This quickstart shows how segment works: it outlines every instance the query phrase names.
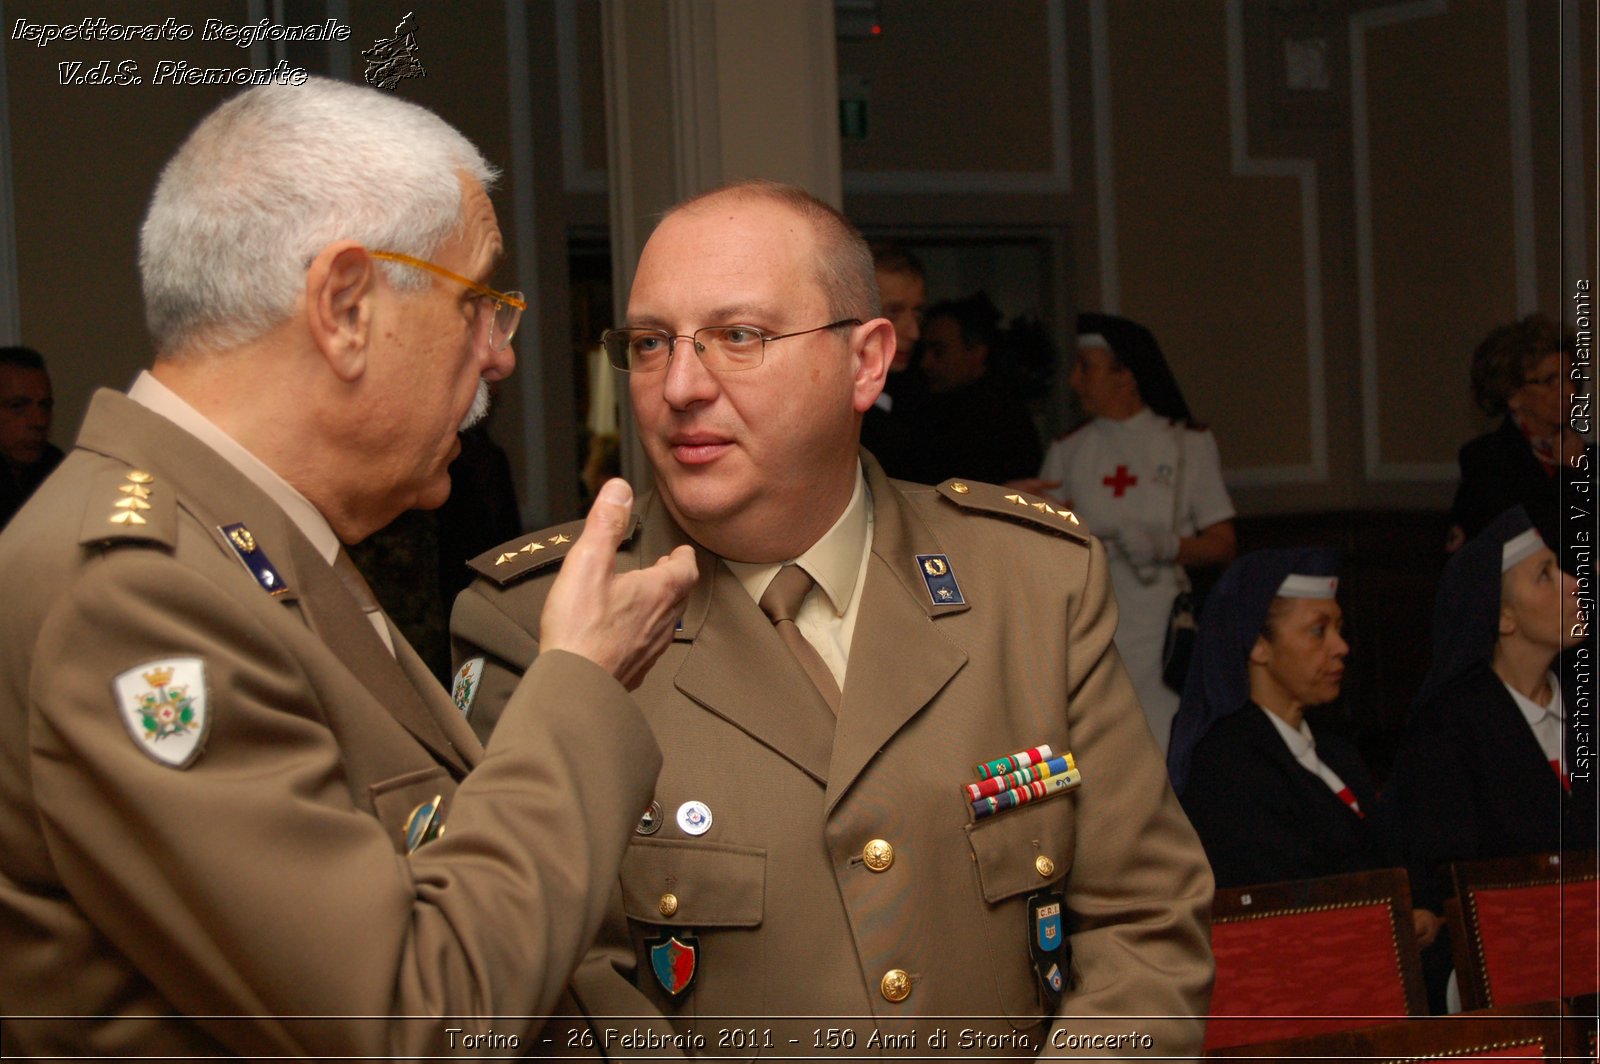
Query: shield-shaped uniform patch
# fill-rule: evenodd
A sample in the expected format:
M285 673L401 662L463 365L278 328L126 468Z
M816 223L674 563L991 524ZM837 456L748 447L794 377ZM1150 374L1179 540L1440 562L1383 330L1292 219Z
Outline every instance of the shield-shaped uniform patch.
M663 932L661 939L649 944L649 948L652 970L658 981L670 998L677 999L691 989L697 972L698 942L696 937L686 934L681 937Z
M470 659L464 663L456 673L452 685L451 696L454 703L463 716L468 716L482 676L485 660L482 656Z
M186 768L196 759L204 745L210 723L203 661L195 656L152 661L125 671L112 680L118 710L135 743L157 762L178 768Z

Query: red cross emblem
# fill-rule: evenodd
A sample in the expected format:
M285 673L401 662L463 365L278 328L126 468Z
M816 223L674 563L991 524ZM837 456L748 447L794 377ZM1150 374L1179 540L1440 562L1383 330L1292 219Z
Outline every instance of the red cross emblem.
M1124 464L1116 467L1115 475L1102 478L1102 483L1113 489L1114 497L1119 498L1123 496L1127 488L1135 486L1138 482L1137 476L1129 476L1128 469Z

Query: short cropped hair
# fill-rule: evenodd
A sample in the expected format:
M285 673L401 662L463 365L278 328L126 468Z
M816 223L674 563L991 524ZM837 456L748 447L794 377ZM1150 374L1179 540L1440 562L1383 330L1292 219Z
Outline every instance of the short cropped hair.
M880 304L872 256L864 239L852 223L839 211L800 187L762 179L751 179L728 184L687 199L668 209L662 216L663 221L682 211L696 209L715 199L766 200L788 207L808 223L817 239L820 251L815 264L816 278L828 301L831 315L837 319L856 318L865 321L880 316Z
M303 288L306 267L323 248L341 239L429 259L461 226L461 172L489 187L497 173L468 140L432 112L375 89L314 77L299 86L268 85L251 89L226 101L201 122L163 169L142 227L139 255L147 322L159 357L169 357L203 345L227 348L256 338L288 319ZM385 263L381 267L395 287L415 291L432 283L426 272Z
M891 241L874 241L868 246L872 255L875 271L893 275L906 275L925 282L926 277L924 268L920 260L899 244Z
M45 363L41 354L36 350L26 346L0 346L0 365L10 366L22 369L40 371L46 371Z
M1543 357L1558 352L1572 353L1576 342L1572 331L1536 312L1516 322L1496 328L1480 343L1473 355L1471 377L1474 400L1483 411L1492 416L1507 413L1509 397L1527 381L1529 374Z

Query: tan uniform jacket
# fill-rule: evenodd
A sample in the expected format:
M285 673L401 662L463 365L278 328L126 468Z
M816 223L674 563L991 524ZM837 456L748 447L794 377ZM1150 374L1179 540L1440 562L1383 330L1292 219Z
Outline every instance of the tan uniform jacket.
M876 1053L872 1029L917 1052L1014 1053L1026 1037L1049 1053L1198 1055L1212 974L1207 922L1213 882L1202 850L1179 805L1111 640L1116 621L1102 547L1063 518L987 485L929 488L891 481L867 458L875 531L837 722L779 637L728 569L706 552L676 640L636 692L667 759L656 792L664 823L654 835L636 835L620 872L625 923L614 919L574 985L591 1015L661 1014L675 1030L705 1037L697 1053L832 1053L827 1028L850 1027L854 1051ZM486 732L514 675L537 655L536 621L554 569L523 548L559 539L559 531L513 542L475 562L483 572L525 572L525 579L478 579L457 601L453 621L457 661L486 660L469 721ZM1083 779L1076 791L976 821L961 786L977 778L974 765L1044 743L1073 754ZM1028 949L1029 897L1044 888L1063 893L1072 950L1071 985L1055 1010L1046 1007ZM698 936L697 982L681 999L669 1000L652 972L648 948L664 931ZM654 499L619 565L648 564L684 537ZM943 559L966 604L936 603L917 556ZM675 814L691 799L710 807L712 827L697 837L682 830ZM627 1054L625 1038L645 1021L596 1021L603 1048ZM892 969L909 973L910 996L889 1002L880 983ZM892 845L892 864L877 872L863 858L873 839ZM964 1029L990 1041L957 1043Z
M220 457L171 423L113 392L95 396L76 450L0 538L0 574L7 600L0 636L0 998L8 1053L108 1055L392 1055L465 1051L465 1035L516 1035L523 1050L539 1048L535 1015L549 1010L598 926L624 844L656 777L660 755L630 697L604 670L573 654L550 654L510 700L487 753L401 637L391 658L337 575L273 502ZM187 656L203 662L208 730L201 752L185 769L161 763L125 721L112 680L129 671ZM244 523L289 590L274 597L247 571L218 528ZM401 832L412 809L443 795L446 834L406 857ZM141 522L112 523L133 470L150 474ZM475 1014L523 1019L447 1021Z

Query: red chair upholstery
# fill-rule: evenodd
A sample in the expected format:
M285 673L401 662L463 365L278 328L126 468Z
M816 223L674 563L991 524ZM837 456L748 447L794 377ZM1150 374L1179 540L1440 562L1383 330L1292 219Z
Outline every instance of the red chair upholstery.
M1581 1020L1564 1017L1557 1001L1436 1017L1414 1017L1402 1022L1227 1049L1207 1056L1258 1061L1353 1060L1395 1062L1440 1059L1461 1060L1515 1059L1553 1062L1579 1059L1591 1043Z
M1365 1026L1379 1020L1427 1013L1418 950L1413 936L1408 881L1403 869L1388 869L1357 874L1219 890L1214 903L1212 941L1217 971L1205 1044L1207 1050Z
M1590 995L1600 989L1600 936L1600 890L1596 850L1458 863L1451 866L1462 917L1459 927L1452 925L1453 947L1463 1007L1480 1008Z

